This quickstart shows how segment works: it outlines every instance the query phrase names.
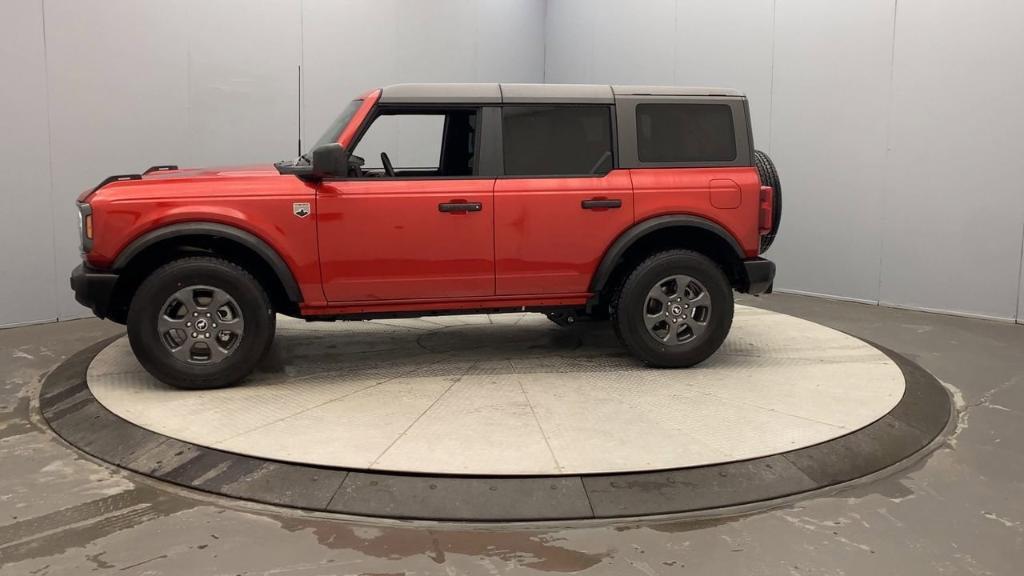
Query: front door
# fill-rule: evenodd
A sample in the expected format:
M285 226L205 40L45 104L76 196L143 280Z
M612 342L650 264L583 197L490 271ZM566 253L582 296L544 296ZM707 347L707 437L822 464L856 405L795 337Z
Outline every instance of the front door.
M362 169L346 179L324 181L318 188L317 207L321 272L326 300L336 303L455 299L494 296L493 177L478 177L479 110L475 108L401 109L380 107L353 148L353 155L364 160Z

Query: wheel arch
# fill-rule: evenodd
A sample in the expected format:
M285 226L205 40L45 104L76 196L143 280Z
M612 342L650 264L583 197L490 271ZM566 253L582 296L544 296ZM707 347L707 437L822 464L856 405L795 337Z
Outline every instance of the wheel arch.
M698 216L678 214L654 217L637 223L618 236L606 251L591 280L589 290L598 298L609 289L614 288L627 270L643 256L654 250L677 248L690 249L704 254L720 265L734 287L742 290L746 280L742 265L745 254L739 242L721 226L710 220Z
M295 313L302 298L301 291L290 268L278 252L258 236L234 226L213 222L185 222L167 225L150 231L136 238L122 250L112 264L111 269L120 274L112 299L111 318L117 322L125 318L133 291L148 273L172 259L191 254L215 254L236 262L249 270L265 288L275 308L285 313Z

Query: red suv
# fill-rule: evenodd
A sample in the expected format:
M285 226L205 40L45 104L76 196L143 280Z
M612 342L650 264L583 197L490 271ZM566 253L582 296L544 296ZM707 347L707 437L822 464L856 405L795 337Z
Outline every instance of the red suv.
M641 86L488 84L403 84L370 91L350 103L306 155L270 166L212 169L155 166L140 174L112 176L79 197L83 262L70 277L77 300L103 318L126 324L133 351L146 369L162 381L182 388L209 388L236 384L252 371L273 341L276 313L313 320L349 320L478 312L538 311L565 325L583 318L610 319L626 348L642 361L656 367L685 367L709 358L726 338L733 318L733 290L755 294L771 290L775 264L760 257L777 233L781 208L779 182L769 158L753 148L747 99L738 92L720 89Z

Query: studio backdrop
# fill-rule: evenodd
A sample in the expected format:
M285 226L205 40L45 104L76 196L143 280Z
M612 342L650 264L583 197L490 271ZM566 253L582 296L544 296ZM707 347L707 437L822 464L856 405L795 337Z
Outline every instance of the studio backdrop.
M771 153L781 173L785 197L782 231L769 256L779 263L777 289L1024 322L1024 184L1019 167L1024 156L1024 112L1021 108L1024 4L1008 0L958 2L951 0L426 0L178 0L6 0L0 26L0 294L0 326L87 316L73 300L66 278L78 259L74 197L109 174L140 171L155 163L188 166L268 162L295 156L299 133L310 143L351 97L366 89L399 82L545 82L719 85L741 89L750 96L756 146Z

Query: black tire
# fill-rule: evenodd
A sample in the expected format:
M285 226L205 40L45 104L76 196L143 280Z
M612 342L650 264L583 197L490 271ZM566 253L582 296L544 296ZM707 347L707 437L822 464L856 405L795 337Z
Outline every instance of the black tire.
M672 250L655 254L642 262L629 274L614 302L612 310L612 322L621 341L630 352L649 366L671 368L688 367L702 362L718 350L730 330L734 312L734 302L730 283L720 267L707 257L699 253L686 250ZM677 275L688 276L705 288L710 301L700 334L693 333L690 340L678 343L668 343L659 339L649 331L644 319L648 311L649 293L665 279Z
M767 154L758 150L754 150L755 164L759 174L762 185L773 187L773 203L772 228L770 232L762 237L760 250L763 254L770 248L774 241L780 226L782 210L782 198L781 183L776 169L773 162Z
M141 284L131 302L127 324L129 340L133 351L144 368L155 377L165 383L182 389L209 389L230 386L239 382L252 372L272 344L276 326L276 318L268 297L260 283L244 269L233 263L213 257L189 257L168 263L154 272ZM209 287L221 291L232 299L232 306L237 305L244 324L241 334L222 360L195 363L176 357L158 329L158 321L164 314L165 305L178 291L193 286Z

